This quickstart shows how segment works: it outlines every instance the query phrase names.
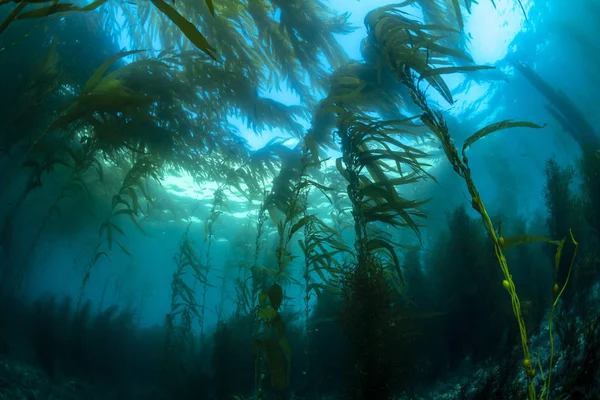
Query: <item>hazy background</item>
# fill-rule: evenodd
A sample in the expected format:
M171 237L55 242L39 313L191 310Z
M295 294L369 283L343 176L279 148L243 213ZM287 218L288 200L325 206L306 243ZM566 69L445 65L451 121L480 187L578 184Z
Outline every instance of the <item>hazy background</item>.
M494 8L488 0L474 5L465 27L470 39L469 48L476 64L495 65L498 70L479 77L490 81L466 80L461 74L445 78L454 91L456 102L452 107L440 100L439 106L447 112L451 133L458 144L478 129L492 122L506 119L525 120L548 125L544 130L506 130L481 140L468 151L475 180L489 209L508 218L517 214L531 217L543 207L541 194L544 181L544 162L552 156L561 164L572 163L580 149L544 109L546 101L512 66L511 61L521 61L534 68L544 79L563 91L580 106L593 124L598 122L599 103L595 101L597 94L589 84L592 74L599 75L593 67L595 55L581 38L594 41L592 34L598 23L585 11L594 5L592 1L522 1L529 18L528 24L516 0L503 0ZM199 187L189 176L167 176L160 186L152 183L151 190L158 204L176 212L155 210L142 224L150 237L143 236L130 224L122 225L127 235L123 242L131 253L131 258L117 250L95 265L86 293L98 308L117 303L137 308L140 325L161 324L170 306L171 278L175 267L173 257L188 223L192 222L189 235L201 245L204 237L204 221L210 209L215 185L209 183ZM97 218L103 218L106 211L99 207L98 215L82 215L76 235L66 234L60 226L49 229L36 251L36 272L27 289L33 298L52 293L77 297L86 265L96 243L98 232ZM226 313L233 304L226 299L236 295L229 287L222 288L223 269L234 264L243 251L243 241L253 241L255 232L243 230L248 221L246 201L228 192L227 211L214 225L215 241L212 246L213 268L209 276L211 284L207 299L206 327L214 326L216 319L215 307L224 303ZM417 199L433 197L427 207L428 225L423 234L425 249L439 230L446 226L446 213L467 199L466 189L445 162L433 160L431 171L438 179L438 183L431 182L409 189L409 196ZM353 34L338 38L352 58L360 58L360 40L366 35L363 19L367 11L391 1L373 0L365 1L331 0L332 6L341 12L351 12L351 22L359 28ZM253 148L258 148L282 133L276 131L258 136L240 124L240 129ZM298 99L285 91L268 95L288 104L298 103ZM414 235L409 231L397 234L403 241L414 242ZM23 218L32 222L40 220L33 212ZM130 50L128 37L122 37L120 45ZM112 194L109 175L108 187L97 189ZM292 287L288 294L292 297L297 289ZM39 195L34 192L30 201L35 201ZM430 151L434 154L439 150L433 146ZM267 244L266 253L274 252Z

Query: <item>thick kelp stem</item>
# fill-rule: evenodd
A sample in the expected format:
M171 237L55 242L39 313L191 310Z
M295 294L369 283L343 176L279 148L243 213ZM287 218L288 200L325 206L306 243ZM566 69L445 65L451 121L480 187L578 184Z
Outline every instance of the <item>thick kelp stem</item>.
M522 63L518 62L513 65L523 74L523 76L551 103L546 106L547 110L573 138L583 150L589 146L596 148L600 148L600 138L591 123L588 121L583 113L572 100L567 97L563 92L554 88L540 77L533 69Z

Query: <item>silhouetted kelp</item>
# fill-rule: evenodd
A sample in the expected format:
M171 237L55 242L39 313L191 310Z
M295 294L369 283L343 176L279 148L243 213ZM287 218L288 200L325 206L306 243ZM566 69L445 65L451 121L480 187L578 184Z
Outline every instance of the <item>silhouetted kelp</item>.
M403 390L416 394L415 382L432 382L463 367L477 371L477 387L458 391L463 398L521 395L527 380L529 398L550 399L554 355L574 359L582 336L586 338L586 355L563 384L565 395L580 395L591 382L599 348L593 317L577 323L599 273L595 245L599 238L598 149L586 139L580 169L584 184L581 199L569 186L574 172L548 161L546 195L548 235L529 235L526 221L497 222L487 211L473 180L466 152L477 140L505 128L542 128L530 122L501 121L484 127L468 138L459 154L442 113L433 108L423 86L432 87L448 104L455 102L444 74L486 70L491 66L473 66L465 45L463 10L471 10L472 1L408 1L375 9L364 18L368 34L361 46L363 60L349 62L333 35L351 31L346 15L337 15L319 2L252 0L244 4L232 1L172 3L156 0L108 7L106 20L91 20L85 29L112 27L118 9L137 44L150 49L157 38L171 48L158 54L135 50L106 54L63 85L62 42L47 32L43 38L50 48L29 75L34 80L17 100L18 112L2 142L18 153L13 164L26 166L25 184L3 225L0 239L10 251L16 217L33 190L44 186L50 173L64 185L47 210L31 246L34 251L51 215L63 215L59 203L68 197L79 202L97 179L104 185L105 165L116 166L117 189L109 192L96 246L86 267L77 308L53 299L21 307L28 312L1 327L5 353L14 353L14 327L22 325L32 357L53 381L70 375L100 385L114 384L123 398L133 398L129 387L143 382L154 391L146 398L222 398L289 399L293 394L307 399L327 395L353 399L386 400ZM205 217L204 245L196 248L186 229L175 257L171 302L163 330L137 329L132 314L113 307L95 313L83 293L96 263L116 247L130 257L121 219L126 219L145 235L142 223L155 199L148 186L170 170L190 172L198 182L215 181L218 185L209 215ZM226 208L223 203L226 189L247 198L250 217L244 257L239 256L238 276L233 278L236 310L230 317L220 308L215 333L205 330L205 307L212 257L213 225ZM455 171L465 181L475 210L485 227L478 226L463 206L451 212L447 228L419 266L424 199L407 198L401 188L435 177L427 169L429 156L418 146L434 137ZM60 13L85 12L105 4L99 0L88 5L8 3L13 11L0 26L3 38L18 24ZM276 139L253 151L227 119L236 112L255 132L278 126L301 140L294 151ZM550 111L579 142L590 135L573 105L554 93L558 100ZM40 117L41 126L28 126L27 135L13 134L30 114L21 112L31 97L69 100ZM2 270L3 295L34 274L33 264L13 262ZM549 305L550 351L536 357L528 348ZM266 88L277 88L284 79L304 104L289 107L259 94ZM342 156L336 160L336 170L317 176L323 151L339 141ZM331 223L315 211L311 193L333 203ZM303 320L294 309L289 294L291 285L301 285ZM388 228L408 228L414 235L413 245L397 240ZM303 256L302 282L297 282L290 268L299 255ZM297 118L312 113L313 124L306 135ZM403 12L410 5L421 6L423 22ZM550 93L529 71L519 66L540 90ZM550 260L543 256L537 244L552 248ZM522 359L511 348L521 340ZM251 203L262 198L263 204L255 211ZM326 97L317 104L316 97L326 88ZM128 64L117 62L127 56L135 59ZM574 256L580 249L583 255L576 265ZM355 232L342 233L349 224ZM13 314L18 303L9 301ZM559 339L554 343L553 326Z

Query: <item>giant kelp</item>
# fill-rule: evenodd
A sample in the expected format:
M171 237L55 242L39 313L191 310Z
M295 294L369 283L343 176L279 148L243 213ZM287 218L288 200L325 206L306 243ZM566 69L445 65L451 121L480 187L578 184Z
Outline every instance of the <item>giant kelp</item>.
M249 48L245 41L238 40L240 47L226 46L227 49L246 50L252 54L227 54L229 66L243 66L244 72L214 65L211 60L196 53L165 51L156 58L144 58L123 66L111 67L118 59L141 52L137 51L120 52L105 60L88 79L86 83L74 87L76 95L62 109L60 114L28 146L29 165L39 165L45 143L58 137L65 147L74 146L82 133L86 140L92 140L99 157L113 159L144 154L150 157L158 157L190 172L199 179L215 179L236 185L241 178L255 196L259 191L261 176L269 175L282 152L274 152L275 144L269 145L262 151L250 152L237 131L227 120L232 115L241 113L251 127L261 130L277 125L297 135L301 135L300 126L296 120L303 112L300 107L290 107L260 96L259 92L266 81L260 61L268 59L254 52L261 47ZM239 32L229 19L214 17L216 37L233 39ZM315 10L304 8L304 12L315 24L326 10L321 7ZM320 44L312 52L319 51L326 45L338 46L330 33L324 33ZM16 215L20 205L37 184L26 188L12 215ZM343 52L338 48L329 52L333 60L343 58ZM334 24L324 23L323 29L337 29L345 23L341 20ZM4 237L8 239L11 223L7 220L3 227ZM40 172L31 175L32 182L40 182ZM11 147L24 139L15 137ZM198 114L199 118L193 122L190 113ZM293 20L288 18L285 24L294 24ZM226 163L221 162L223 154L227 156ZM41 172L50 169L43 167L36 170ZM316 68L315 59L309 66ZM247 17L243 23L252 24ZM250 157L250 165L243 161ZM56 7L48 12L59 12Z
M448 214L448 234L440 236L429 259L435 293L428 297L437 303L435 309L443 313L437 329L443 332L436 341L439 354L436 360L442 365L447 365L449 370L457 369L465 354L476 364L494 356L498 357L512 347L513 343L507 345L503 338L517 336L516 327L510 324L512 316L509 304L501 304L505 299L505 291L498 283L502 277L490 256L491 247L485 234L480 227L480 222L470 217L466 208L462 206ZM486 325L478 322L488 318ZM490 342L496 345L490 346Z
M578 144L583 149L590 147L597 149L600 145L600 138L592 125L581 110L577 106L565 93L560 90L555 88L541 77L535 70L523 63L517 62L513 64L520 72L549 102L546 106L546 110L555 118L560 125Z
M476 141L498 130L518 127L541 128L541 126L527 122L502 121L481 129L466 140L460 156L451 138L441 112L433 110L430 106L425 93L420 87L421 81L425 80L451 104L453 99L440 75L446 73L468 71L478 67L450 67L430 68L430 64L443 62L449 57L465 58L463 54L453 49L445 48L435 43L436 39L430 32L434 32L440 28L428 26L407 18L400 11L401 4L373 10L365 19L373 54L380 57L380 65L387 65L394 73L397 79L408 88L412 100L423 112L420 116L421 121L440 142L446 156L455 170L466 182L472 199L472 206L481 215L483 223L494 244L494 252L504 276L503 284L511 296L513 311L518 321L524 355L524 366L529 377L528 395L532 400L536 396L533 381L536 373L531 360L527 340L527 335L520 304L504 254L505 239L497 233L491 220L487 213L471 176L466 150ZM555 304L559 296L558 282L555 286Z
M384 228L408 228L418 246L424 214L420 208L427 199L411 199L403 189L433 177L426 171L428 155L418 145L434 136L457 173L466 180L474 209L480 213L491 241L484 243L485 233L479 235L479 250L492 250L500 265L523 342L526 371L532 381L533 370L527 348L524 313L503 253L506 249L533 241L549 242L545 237L529 236L506 237L486 211L472 179L465 150L478 140L503 128L540 127L526 122L505 121L484 127L468 139L460 156L441 113L435 111L423 87L427 84L451 104L455 99L442 75L490 69L486 66L471 66L468 54L460 46L463 12L472 2L422 2L425 24L405 13L404 7L421 3L414 1L383 7L366 15L367 37L363 43L363 60L343 63L344 57L332 34L348 31L345 15L334 16L319 2L227 1L170 4L158 1L120 4L138 48L152 48L156 38L173 48L162 51L123 51L111 56L66 91L69 99L43 127L32 132L35 144L18 137L13 143L25 148L32 181L40 184L55 163L67 167L65 187L86 189L81 175L95 166L114 165L120 181L115 191L108 193L107 218L100 221L98 244L89 261L84 286L97 262L115 246L133 257L123 241L122 219L128 218L143 233L143 215L155 199L147 182L161 181L163 171L188 171L197 182L216 181L218 188L205 219L204 248L196 255L186 232L175 260L171 308L167 316L167 349L175 350L166 371L175 384L170 396L199 396L202 369L196 364L192 320L200 321L200 335L204 334L204 312L215 220L222 218L224 193L230 190L247 198L250 217L241 244L246 252L234 261L240 273L234 282L236 313L229 318L223 311L225 296L220 300L213 362L218 396L236 396L249 391L253 379L255 398L283 397L295 378L300 378L309 397L313 378L323 383L326 374L341 379L341 364L317 365L313 350L324 349L331 337L315 333L322 322L336 335L333 305L342 308L341 319L353 356L347 360L356 386L345 385L348 398L389 399L400 381L399 375L416 373L407 365L419 352L403 353L405 322L403 249L415 249ZM228 118L239 115L255 131L278 127L303 140L292 151L278 138L253 152ZM304 105L289 107L263 96L265 90L275 87L283 76ZM298 329L292 325L291 286L302 285L306 342L298 340ZM322 150L329 147L342 150L334 171L320 172ZM299 123L327 83L329 91L313 112L313 125L306 135ZM313 208L308 191L332 202L331 222ZM476 277L490 285L493 299L503 289L489 268ZM45 8L44 4L27 15L36 17L76 9L66 6ZM493 300L484 311L459 314L465 321L488 317ZM296 282L290 267L302 255L303 282ZM198 277L201 288L195 292L184 278L186 268ZM556 306L566 282L558 278L552 306ZM311 313L310 298L315 295L322 321ZM453 254L462 254L471 247L459 240ZM301 358L306 378L292 371ZM486 355L482 340L473 345L482 358ZM116 24L114 12L111 8L105 24ZM477 232L469 220L466 237ZM328 63L337 68L330 78L327 73ZM238 366L235 351L246 353ZM477 258L466 260L479 272ZM102 179L102 174L86 174L87 179ZM117 59L133 56L133 62L119 63ZM463 277L476 279L473 267ZM355 232L340 233L350 224ZM53 213L64 196L57 196ZM263 197L259 210L252 203ZM467 219L463 210L458 225ZM445 296L456 294L448 287ZM206 51L199 53L190 43ZM354 250L345 242L354 241Z

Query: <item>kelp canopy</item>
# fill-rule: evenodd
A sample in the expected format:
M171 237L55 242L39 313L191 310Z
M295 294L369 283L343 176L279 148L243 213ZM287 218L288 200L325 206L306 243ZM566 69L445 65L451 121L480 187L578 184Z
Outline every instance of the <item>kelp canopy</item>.
M289 287L298 284L303 292L308 347L311 296L332 296L343 303L341 320L351 339L359 399L389 399L397 367L391 356L406 332L398 328L407 299L401 251L419 249L426 199L410 198L403 187L434 178L428 169L431 158L422 145L435 141L456 173L466 183L472 206L483 222L519 329L529 398L536 398L536 368L532 364L521 304L504 253L507 248L533 241L559 245L558 260L565 241L522 235L519 241L504 237L490 217L473 180L466 150L481 138L506 128L543 128L535 123L506 120L483 127L467 138L459 154L445 120L432 96L451 106L455 100L444 75L474 72L494 68L472 64L464 34L465 16L475 4L469 0L410 0L373 9L363 18L367 36L361 42L361 60L350 60L335 37L353 32L348 14L338 14L318 0L99 1L74 4L52 0L28 1L0 1L4 11L0 32L1 52L0 69L17 77L7 85L0 114L5 124L2 134L2 179L10 184L0 234L5 261L0 269L0 287L4 294L16 294L33 270L31 255L54 214L68 220L71 211L62 206L65 198L87 210L93 200L109 198L102 216L95 215L99 236L84 268L77 310L85 309L85 290L99 260L108 259L115 248L134 258L125 241L125 222L147 236L144 223L156 201L148 183L161 183L165 175L186 172L200 185L211 183L217 187L204 228L204 241L198 256L187 225L176 254L163 357L169 374L186 376L195 348L192 321L198 321L203 345L207 288L211 286L213 226L226 209L226 193L245 198L254 219L247 223L257 234L254 243L247 241L238 276L230 280L236 290L235 316L248 334L253 360L255 398L262 398L266 373L277 393L289 388L293 356L285 325ZM16 217L28 212L28 201L37 188L50 186L51 200L45 199L46 213L36 218L33 237L18 241ZM278 130L286 137L269 141L262 149L252 149L236 124L240 120L256 134ZM315 193L332 204L331 224L324 222L312 201ZM298 98L298 104L285 104L272 98L278 90L288 90ZM304 257L302 283L289 271L299 253ZM330 149L339 154L333 171L321 168ZM415 238L404 244L392 230L406 228ZM276 238L271 252L264 249L270 233ZM586 126L569 125L574 134L583 135ZM550 392L550 374L541 381L546 394ZM173 393L179 393L181 382L172 377ZM564 289L554 292L552 312ZM115 48L126 36L128 49ZM285 144L290 137L298 142L294 149ZM532 82L538 82L523 66L519 66ZM43 52L26 51L26 44ZM578 242L570 235L576 254Z
M50 2L5 4L4 39L10 43L6 51L19 52L19 42L36 40L48 49L42 58L30 61L36 67L26 73L13 89L15 99L5 108L7 125L3 135L3 147L16 165L23 164L30 168L29 183L3 224L3 242L8 240L11 216L16 214L30 190L42 183L44 173L57 164L72 165L77 176L93 166L101 170L101 160L134 162L141 157L153 166L154 174L167 168L185 169L199 181L211 180L242 188L245 196L256 197L277 172L281 159L299 161L300 157L286 157L291 151L277 140L258 151L251 151L230 118L240 118L257 132L277 128L296 138L306 137L306 144L316 158L319 147L336 147L331 132L335 120L329 106L333 104L353 112L379 112L385 116L403 117L402 110L411 103L402 101L391 58L405 59L448 100L452 101L448 89L438 74L459 71L451 69L425 72L436 64L446 65L448 57L470 60L465 52L436 43L441 37L425 32L438 29L447 43L460 41L461 13L470 9L470 2L460 5L456 1L435 3L410 1L372 11L365 21L370 33L363 47L366 64L348 60L334 35L352 32L345 15L336 15L321 2L234 1L169 4L159 0L151 2L109 4L102 0L84 5ZM94 53L94 40L115 41L118 37L98 38L97 32L126 32L136 49L112 54ZM302 100L299 105L285 105L265 95L269 90L290 89ZM419 22L403 16L403 7L421 5L430 24L419 28ZM98 62L95 67L81 67L68 50L71 45ZM419 47L403 47L413 35L420 38ZM305 134L302 123L307 117L313 120L312 128ZM370 170L381 178L383 172L373 172L382 161L374 160ZM16 69L11 59L4 58L3 67ZM438 24L442 15L452 15L443 26ZM82 38L66 37L74 28ZM136 58L128 64L119 63L128 56ZM416 124L411 128L418 136L422 127ZM386 46L388 55L376 50L381 45ZM324 92L328 93L325 101L317 102ZM403 160L395 160L397 168ZM330 77L331 68L337 71Z

